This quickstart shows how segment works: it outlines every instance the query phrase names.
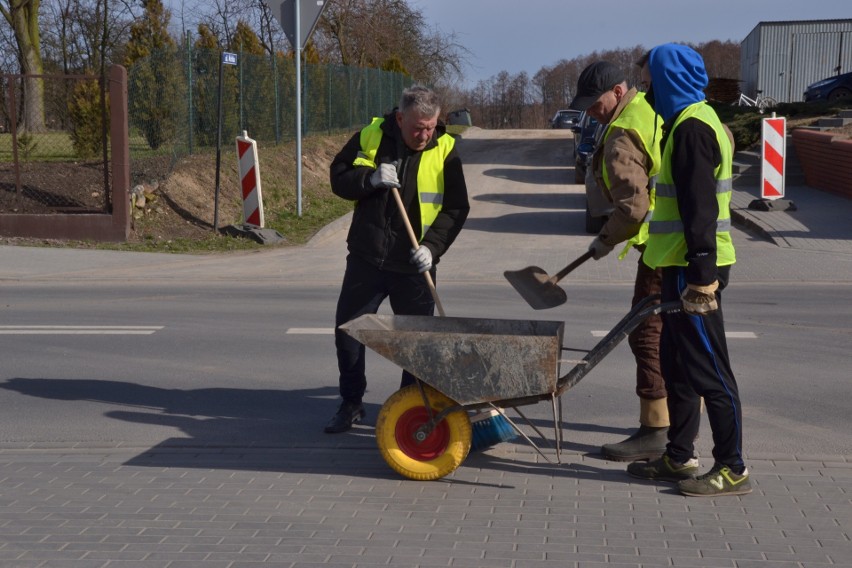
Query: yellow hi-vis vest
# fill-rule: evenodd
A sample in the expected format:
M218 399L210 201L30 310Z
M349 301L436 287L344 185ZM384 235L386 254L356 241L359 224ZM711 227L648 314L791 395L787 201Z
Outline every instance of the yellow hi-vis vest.
M659 172L661 159L659 146L662 133L662 119L659 119L650 104L645 101L645 93L639 91L614 121L608 125L602 144L605 143L614 128L619 128L632 131L638 136L642 142L645 152L651 161L651 168L648 173L649 181L649 196L650 206L637 234L626 242L625 247L619 255L619 259L623 259L632 247L644 243L648 236L648 223L654 208L654 189L657 173ZM608 191L611 186L605 160L602 164L602 177Z
M436 146L421 153L417 176L417 187L421 225L420 240L424 236L428 229L437 217L442 207L444 191L444 161L454 146L455 140L452 136L445 134L438 137ZM371 124L360 131L360 143L361 149L352 165L376 168L375 157L383 135L381 128L384 118L378 117L372 120Z
M678 210L676 190L671 169L672 145L667 143L662 152L662 163L656 186L656 199L654 212L649 224L649 236L643 256L644 262L651 268L670 266L687 266L686 258L687 250L683 224ZM735 261L735 251L730 234L731 224L730 203L732 191L732 150L730 141L722 125L714 111L706 103L700 102L686 107L677 118L669 135L669 140L673 139L674 133L680 123L689 118L696 118L707 124L714 130L721 152L721 163L714 171L716 182L716 195L719 211L716 230L717 266L732 265Z

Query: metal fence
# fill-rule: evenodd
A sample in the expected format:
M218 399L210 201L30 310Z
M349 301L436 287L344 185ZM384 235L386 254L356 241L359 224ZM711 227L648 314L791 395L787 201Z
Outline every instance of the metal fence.
M0 99L3 131L0 135L0 236L33 238L80 239L103 241L124 241L129 236L129 195L130 181L127 102L127 72L122 66L112 66L103 78L90 76L8 75L2 77L6 96Z
M103 212L109 210L108 124L108 102L103 79L90 75L3 75L0 80L3 92L2 119L0 126L0 213L80 213ZM43 102L43 113L35 114L23 104L25 96L39 96Z
M220 126L223 147L232 147L234 138L244 130L262 145L291 142L296 138L295 61L285 56L270 57L238 53L238 64L222 66L222 119L220 125L218 108L221 52L186 48L155 53L127 69L131 181L135 184L168 175L178 159L189 154L214 151ZM2 75L0 83L0 214L27 214L108 212L111 208L108 160L109 97L104 98L105 82L97 76L38 76ZM405 74L337 65L305 64L302 68L302 136L356 129L396 105L402 90L412 82ZM44 95L43 124L37 129L28 129L23 101L37 89Z
M132 161L141 160L154 156L170 155L169 168L182 156L214 149L220 126L222 145L230 146L236 136L245 131L260 144L277 144L294 141L296 132L295 62L292 58L279 55L275 57L238 53L238 65L220 65L221 51L196 50L187 45L184 49L156 53L134 64L128 71ZM328 64L303 64L302 69L302 136L356 129L368 123L370 119L395 107L403 89L411 84L411 77L400 73ZM220 125L218 102L220 81L222 85L222 116Z

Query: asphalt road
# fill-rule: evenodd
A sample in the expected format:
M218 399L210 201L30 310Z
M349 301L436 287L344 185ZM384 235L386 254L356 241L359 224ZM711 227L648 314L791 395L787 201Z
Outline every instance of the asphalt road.
M58 445L117 444L143 448L165 445L269 445L297 447L374 445L371 426L381 404L397 387L398 367L368 354L370 381L367 425L345 436L325 436L320 429L336 406L336 372L330 331L345 251L345 222L328 229L307 247L228 256L179 256L67 250L3 248L4 277L1 283L4 364L0 373L0 442L7 444L54 443ZM628 308L635 257L619 262L614 256L584 265L562 282L570 298L565 306L542 312L531 311L503 278L501 271L536 264L553 273L584 251L590 237L583 232L583 194L580 186L566 186L571 177L569 134L557 130L473 134L461 143L474 211L460 238L439 267L439 290L448 315L489 318L550 319L566 321L566 346L589 350ZM738 262L725 301L732 361L742 388L747 453L848 454L852 449L852 431L845 398L849 376L851 258L780 248L737 229ZM629 432L636 422L632 358L623 344L563 398L568 424L566 450L586 453ZM526 412L540 421L549 417L549 405L537 405ZM709 434L700 441L709 453Z

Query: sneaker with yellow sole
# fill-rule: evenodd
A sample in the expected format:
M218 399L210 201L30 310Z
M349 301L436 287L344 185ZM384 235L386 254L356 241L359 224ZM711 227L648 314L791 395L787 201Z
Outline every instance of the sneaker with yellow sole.
M684 463L680 463L670 458L667 454L663 454L661 457L655 460L644 462L640 461L634 462L628 465L627 470L631 476L644 479L677 482L693 478L697 474L699 467L699 463L697 459L691 458Z
M716 463L710 471L695 478L682 480L678 484L678 489L683 495L692 496L708 496L741 495L752 493L748 470L744 470L742 474L736 474L727 466Z

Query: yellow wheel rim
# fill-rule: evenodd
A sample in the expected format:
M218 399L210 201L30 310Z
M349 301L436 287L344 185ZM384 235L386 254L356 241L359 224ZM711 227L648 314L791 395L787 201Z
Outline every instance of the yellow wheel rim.
M423 399L417 384L399 390L384 403L377 420L376 435L378 445L384 459L395 471L408 478L418 480L434 480L449 474L459 466L468 454L471 442L471 427L468 414L462 410L452 412L443 419L423 442L417 443L413 436L414 432L429 420L429 413L424 405ZM430 387L424 385L424 391L434 414L455 404L452 400Z

